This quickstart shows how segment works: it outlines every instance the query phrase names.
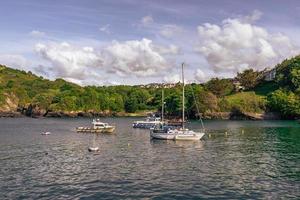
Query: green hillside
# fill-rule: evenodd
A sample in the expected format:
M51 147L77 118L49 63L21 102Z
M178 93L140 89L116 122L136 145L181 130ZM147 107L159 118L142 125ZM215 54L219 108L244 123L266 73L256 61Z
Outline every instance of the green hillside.
M128 86L124 85L116 86L89 86L83 87L66 81L62 79L57 79L53 81L35 75L30 72L21 71L0 65L0 111L4 112L11 111L18 111L30 116L37 115L45 115L52 112L77 113L85 113L106 114L110 115L116 113L137 113L147 111L159 111L161 104L161 91L162 85L154 84L143 86ZM195 84L187 85L186 90L186 108L188 117L196 117L197 113L196 104L197 104L201 113L205 116L217 113L238 111L242 113L250 112L251 113L277 112L284 118L294 118L300 116L300 55L291 59L284 61L276 66L276 77L271 81L265 81L264 78L266 71L259 72L251 70L247 70L239 74L233 79L222 79L214 78L204 84ZM165 88L166 114L170 116L179 116L181 109L181 86L179 83L171 87ZM241 85L238 89L236 85L237 81ZM243 91L239 90L242 86Z

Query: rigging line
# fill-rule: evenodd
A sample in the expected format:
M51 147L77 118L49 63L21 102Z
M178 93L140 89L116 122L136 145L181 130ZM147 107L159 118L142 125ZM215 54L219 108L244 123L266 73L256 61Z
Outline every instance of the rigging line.
M197 102L196 99L192 85L191 84L192 93L196 107L198 113L199 119L201 123L202 129L205 130L204 124L201 116L200 113L199 107Z

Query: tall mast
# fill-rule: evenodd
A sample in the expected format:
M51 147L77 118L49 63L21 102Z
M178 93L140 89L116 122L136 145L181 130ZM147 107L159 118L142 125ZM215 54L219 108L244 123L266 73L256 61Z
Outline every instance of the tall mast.
M164 90L162 87L162 106L161 110L162 108L161 113L161 120L163 123L164 117Z
M185 117L184 112L185 114L185 90L184 75L184 63L182 63L182 80L183 84L182 91L182 129L184 129L184 125Z

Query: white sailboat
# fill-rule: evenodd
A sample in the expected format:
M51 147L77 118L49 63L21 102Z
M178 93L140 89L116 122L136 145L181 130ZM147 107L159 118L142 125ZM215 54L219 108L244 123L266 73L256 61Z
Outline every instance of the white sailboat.
M174 129L168 128L164 130L162 129L158 130L152 129L150 131L150 136L154 139L173 140L199 140L206 134L203 132L196 132L192 130L190 130L184 127L185 115L184 116L185 110L185 93L184 74L184 63L182 63L182 80L183 84L182 93L183 93L182 100L182 127L177 129Z

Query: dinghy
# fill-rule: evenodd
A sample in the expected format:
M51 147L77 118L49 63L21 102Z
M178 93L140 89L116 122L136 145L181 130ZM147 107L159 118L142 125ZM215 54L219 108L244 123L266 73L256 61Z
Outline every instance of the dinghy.
M52 133L50 132L42 132L41 135L50 135Z
M93 138L92 147L91 145L88 149L89 152L98 152L100 150L98 146L96 146L96 141L95 143L96 137L96 136L95 134Z

